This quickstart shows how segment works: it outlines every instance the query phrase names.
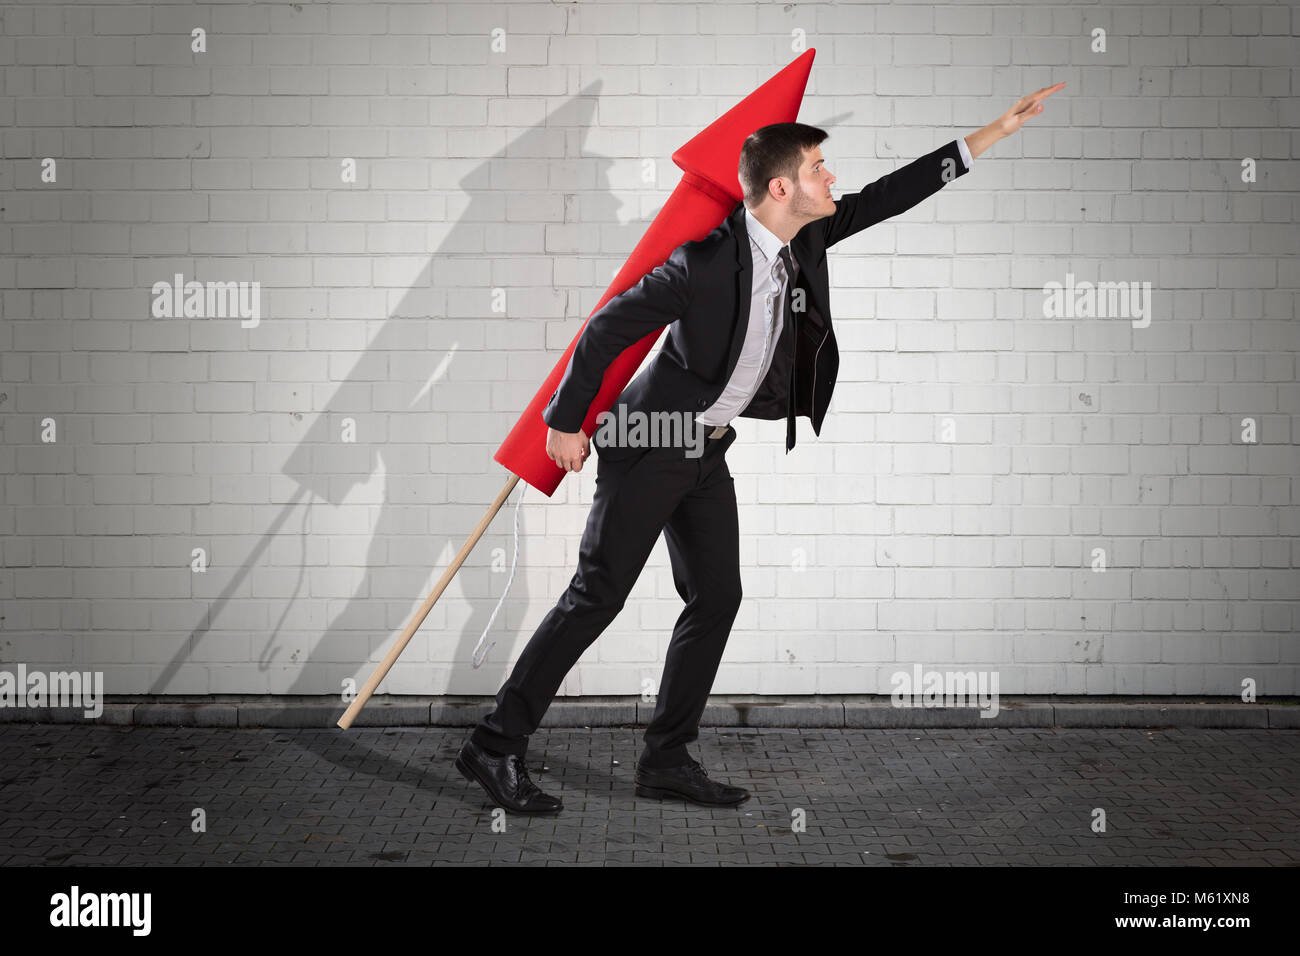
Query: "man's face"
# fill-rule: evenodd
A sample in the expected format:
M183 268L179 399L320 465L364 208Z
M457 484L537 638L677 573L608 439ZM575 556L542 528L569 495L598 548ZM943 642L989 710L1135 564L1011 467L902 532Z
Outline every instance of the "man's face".
M804 150L798 178L795 183L791 199L791 214L800 219L811 221L831 215L835 212L835 205L829 189L836 179L825 166L820 146Z

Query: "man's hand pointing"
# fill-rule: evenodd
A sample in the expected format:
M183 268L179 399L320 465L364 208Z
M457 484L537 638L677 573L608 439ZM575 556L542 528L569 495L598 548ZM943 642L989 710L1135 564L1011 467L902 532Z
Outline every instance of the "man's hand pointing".
M1055 85L1043 88L1019 100L993 124L1003 137L1018 131L1028 119L1041 113L1044 109L1043 100L1066 85L1064 81Z
M965 137L965 141L973 159L985 151L996 141L1018 131L1028 119L1043 112L1043 99L1067 85L1064 81L1049 87L1046 87L1017 101L1006 113L985 127Z

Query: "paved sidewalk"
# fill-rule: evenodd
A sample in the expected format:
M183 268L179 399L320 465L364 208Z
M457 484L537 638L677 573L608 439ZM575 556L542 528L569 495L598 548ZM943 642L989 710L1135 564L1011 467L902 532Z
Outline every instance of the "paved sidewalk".
M493 832L494 815L482 790L462 779L451 763L468 731L457 728L310 730L10 724L0 730L0 865L227 864L361 865L763 864L932 865L1002 864L1295 866L1300 860L1300 731L1202 728L705 729L693 750L713 776L751 788L752 800L735 809L710 809L634 797L631 778L642 732L634 728L545 728L532 737L528 762L539 785L563 798L566 808L558 817L504 817L506 832ZM1092 832L1094 807L1106 811L1106 833ZM206 814L206 833L190 829L196 807Z

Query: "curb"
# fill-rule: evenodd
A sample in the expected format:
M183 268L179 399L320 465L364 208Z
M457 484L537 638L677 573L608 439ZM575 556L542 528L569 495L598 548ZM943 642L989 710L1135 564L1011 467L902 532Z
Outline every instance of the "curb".
M710 697L699 725L708 727L881 729L986 728L1111 728L1193 727L1231 729L1300 729L1300 699L1271 697L1268 702L1246 703L1226 698L1000 698L996 712L983 717L976 707L898 707L886 696L853 695L771 699L722 695ZM99 716L88 718L79 707L0 707L0 723L247 728L339 729L336 723L347 706L336 698L149 698L106 700ZM472 727L495 707L495 698L407 697L373 697L354 722L354 727ZM542 719L541 727L590 727L645 726L656 706L637 697L618 698L561 698L553 702Z

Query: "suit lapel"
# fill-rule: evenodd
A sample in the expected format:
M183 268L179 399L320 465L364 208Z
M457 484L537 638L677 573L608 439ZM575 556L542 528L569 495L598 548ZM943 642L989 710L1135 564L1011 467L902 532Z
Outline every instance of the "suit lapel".
M732 331L727 368L728 379L737 364L749 323L753 280L753 264L748 233L746 228L744 203L740 202L729 218L735 247L737 299L737 319Z

